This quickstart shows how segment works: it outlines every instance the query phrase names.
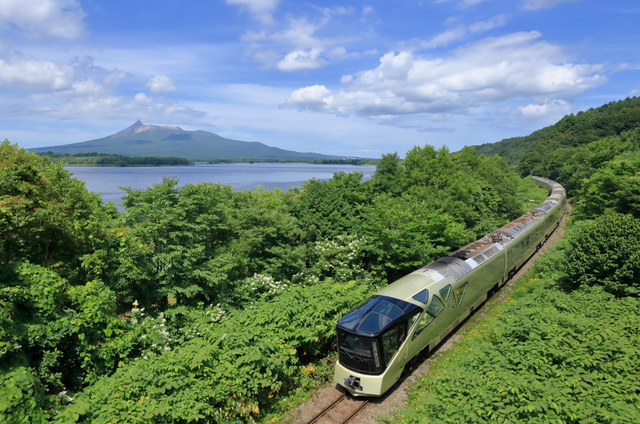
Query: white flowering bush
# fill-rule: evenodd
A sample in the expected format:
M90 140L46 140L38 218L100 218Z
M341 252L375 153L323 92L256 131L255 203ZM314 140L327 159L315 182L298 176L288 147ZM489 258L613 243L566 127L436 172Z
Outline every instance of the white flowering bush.
M236 294L238 297L239 304L245 304L250 310L258 300L267 300L272 299L276 296L290 289L291 283L287 281L278 281L270 276L259 274L254 274L254 276L245 279L243 283L239 285L236 290Z
M145 360L154 355L160 354L164 351L169 351L176 345L177 341L172 338L168 328L166 318L162 312L155 318L149 316L144 312L146 308L138 308L138 302L135 301L131 310L130 323L134 325L137 333L140 348L139 355L133 360Z
M362 265L364 255L363 248L365 243L365 239L355 234L338 235L334 240L315 241L315 252L318 258L315 267L323 277L331 277L338 282L346 282L354 280L366 280L368 276Z

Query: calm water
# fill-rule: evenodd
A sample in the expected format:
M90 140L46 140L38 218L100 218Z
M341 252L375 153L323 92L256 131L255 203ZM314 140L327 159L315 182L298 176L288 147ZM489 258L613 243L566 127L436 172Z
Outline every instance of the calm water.
M234 164L158 167L66 167L76 177L84 181L88 190L102 194L102 198L105 203L111 201L119 205L121 196L126 194L117 187L130 187L134 189L144 189L162 181L162 177L176 177L181 185L206 181L232 185L237 190L252 189L259 185L266 189L279 188L284 191L302 185L305 181L313 178L320 179L328 179L332 177L333 173L341 171L350 172L358 171L364 174L365 179L375 172L375 166L331 165L315 165L295 163L259 163L253 164L240 163Z

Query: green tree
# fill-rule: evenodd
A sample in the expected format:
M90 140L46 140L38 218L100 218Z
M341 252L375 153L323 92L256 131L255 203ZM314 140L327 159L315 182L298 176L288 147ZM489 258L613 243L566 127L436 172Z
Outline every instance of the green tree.
M3 267L0 274L0 319L2 323L0 330L0 379L3 393L0 411L0 422L35 422L50 414L50 409L63 404L69 400L67 393L72 393L97 380L100 376L112 373L134 347L135 341L126 334L127 322L116 314L114 294L99 281L71 285L52 270L34 264L13 262L8 266Z
M388 284L408 273L429 263L438 258L447 254L451 249L459 247L470 241L472 234L450 216L442 211L435 210L427 203L409 195L404 195L400 198L393 198L388 195L379 195L371 205L362 207L362 222L359 227L359 232L364 238L365 265L368 269L382 273Z
M636 219L629 215L625 215L609 212L591 221L578 222L568 238L564 250L567 259L564 269L566 276L563 281L565 285L572 288L580 286L602 285L607 291L620 296L633 295L638 296L640 292L640 220Z
M607 210L612 210L619 213L630 214L640 219L640 149L605 163L589 178L582 181L582 187L579 192L580 200L576 213L579 218L591 218L600 215Z
M50 265L57 264L64 265L59 271L69 273L76 269L82 255L92 251L100 244L104 230L103 224L114 211L114 208L104 208L99 196L86 190L83 182L76 179L59 164L52 164L45 158L29 152L5 140L0 146L0 251L5 265L14 260L27 259L35 263Z

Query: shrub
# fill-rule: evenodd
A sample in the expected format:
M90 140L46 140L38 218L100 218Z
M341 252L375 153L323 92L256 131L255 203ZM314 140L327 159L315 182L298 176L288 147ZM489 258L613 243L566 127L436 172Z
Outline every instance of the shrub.
M199 336L186 341L182 346L152 354L151 352L121 368L112 376L104 378L76 396L72 404L62 410L57 417L58 422L80 421L85 422L147 422L162 423L203 421L212 422L247 420L278 400L279 396L297 387L296 375L304 373L299 364L328 353L334 347L334 329L336 321L356 303L366 297L370 290L368 285L355 283L339 284L330 280L310 287L295 286L277 296L274 300L258 303L250 309L230 313L228 318L220 321L206 312L185 331Z
M564 248L566 257L564 284L571 288L583 285L603 285L608 292L618 295L638 295L640 291L640 220L634 218L630 215L623 215L615 213L608 213L592 221L579 222L568 235Z

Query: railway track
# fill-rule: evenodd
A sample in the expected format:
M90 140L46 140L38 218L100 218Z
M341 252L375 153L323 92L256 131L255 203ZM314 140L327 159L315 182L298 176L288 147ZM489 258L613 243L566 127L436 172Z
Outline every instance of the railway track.
M369 404L368 400L356 400L344 393L340 397L317 414L310 420L305 423L308 424L338 424L355 423L354 418Z

